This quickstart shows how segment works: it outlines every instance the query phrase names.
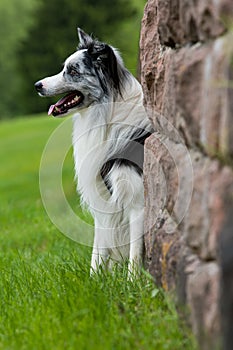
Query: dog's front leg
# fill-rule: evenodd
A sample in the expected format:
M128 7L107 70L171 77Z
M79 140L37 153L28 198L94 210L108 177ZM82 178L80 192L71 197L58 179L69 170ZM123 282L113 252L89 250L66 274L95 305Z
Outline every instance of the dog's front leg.
M129 272L130 276L135 275L137 274L142 266L143 262L144 239L144 213L143 208L139 210L134 210L131 212L130 219L130 246L129 267Z
M90 273L92 274L98 271L101 265L104 269L108 267L109 253L109 249L104 245L103 234L104 234L103 229L101 229L97 227L95 227L94 245L93 246L91 264L91 271Z

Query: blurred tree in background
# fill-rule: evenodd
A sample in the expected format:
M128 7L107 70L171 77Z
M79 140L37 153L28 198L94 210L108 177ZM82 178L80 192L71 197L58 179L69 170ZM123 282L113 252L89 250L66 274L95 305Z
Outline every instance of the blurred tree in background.
M0 92L1 90L0 99L0 118L16 114L18 111L18 102L16 98L18 92L21 87L20 80L20 76L16 66L17 54L21 41L25 38L30 27L34 23L33 13L39 4L39 1L33 0L1 0L0 3Z
M0 31L5 31L7 39L12 36L12 40L0 38L1 51L0 56L0 83L1 91L5 90L0 101L1 117L9 116L14 117L20 115L45 111L52 100L39 98L34 90L34 82L46 76L55 74L60 71L65 58L75 50L78 44L76 28L78 26L102 40L107 42L119 48L122 53L128 68L135 74L137 69L138 43L141 19L145 0L97 0L13 0L9 1L1 0L0 9L0 19L4 19L10 8L12 15L7 19L7 25ZM2 46L2 41L6 47Z

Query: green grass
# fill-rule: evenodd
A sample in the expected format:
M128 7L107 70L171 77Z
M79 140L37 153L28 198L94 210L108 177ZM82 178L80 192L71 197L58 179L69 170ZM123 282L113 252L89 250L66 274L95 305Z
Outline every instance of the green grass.
M127 281L125 267L118 268L111 274L102 272L92 278L89 277L90 255L90 248L79 245L62 235L51 223L42 205L38 182L38 171L42 152L49 136L61 121L42 116L0 123L0 196L1 200L0 213L0 242L1 246L0 257L0 349L9 350L16 350L102 349L168 349L173 350L196 349L192 337L177 316L174 306L162 292L157 289L152 280L146 273L132 281ZM63 183L70 203L80 211L73 181L73 169L71 153L69 153L64 164Z

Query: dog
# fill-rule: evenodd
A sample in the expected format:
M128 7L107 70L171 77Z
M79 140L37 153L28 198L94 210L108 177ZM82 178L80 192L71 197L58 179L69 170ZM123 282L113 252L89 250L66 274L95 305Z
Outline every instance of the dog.
M144 238L144 202L143 171L144 141L153 131L143 105L143 94L141 85L125 67L122 59L117 49L105 43L99 41L78 28L79 45L76 52L72 54L66 59L62 71L56 75L45 78L35 83L35 87L40 96L52 96L65 93L65 95L49 108L48 114L57 117L62 117L70 113L74 113L73 122L73 149L77 186L83 205L87 205L94 218L95 229L91 263L91 272L96 272L102 267L111 269L114 264L127 259L129 272L134 273L143 266Z

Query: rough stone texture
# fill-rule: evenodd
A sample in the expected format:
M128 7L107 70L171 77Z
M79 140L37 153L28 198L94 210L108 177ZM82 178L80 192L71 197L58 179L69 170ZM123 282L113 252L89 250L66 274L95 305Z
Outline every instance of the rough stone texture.
M150 272L154 275L156 282L167 290L175 290L181 302L186 303L190 311L190 323L203 349L212 349L217 343L220 336L220 322L218 302L220 291L219 241L224 225L229 199L233 197L233 63L233 20L228 20L233 14L233 0L188 1L184 0L149 0L146 5L142 25L140 46L141 50L141 81L143 86L147 111L156 131L146 142L145 160L144 164L146 209L145 232L146 254Z

